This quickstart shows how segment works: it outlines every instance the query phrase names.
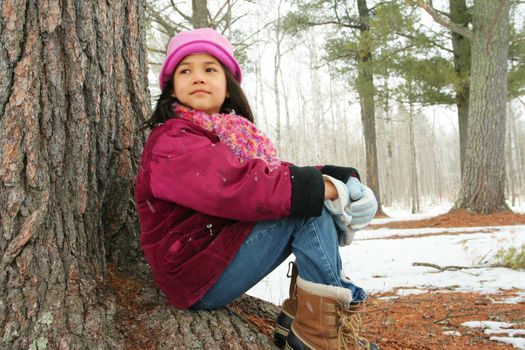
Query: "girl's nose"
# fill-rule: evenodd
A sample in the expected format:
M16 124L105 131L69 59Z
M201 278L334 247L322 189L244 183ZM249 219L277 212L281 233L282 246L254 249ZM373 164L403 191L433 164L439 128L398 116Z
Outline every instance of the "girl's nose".
M202 73L198 72L196 72L195 74L194 72L193 83L194 84L200 84L204 82L204 79Z

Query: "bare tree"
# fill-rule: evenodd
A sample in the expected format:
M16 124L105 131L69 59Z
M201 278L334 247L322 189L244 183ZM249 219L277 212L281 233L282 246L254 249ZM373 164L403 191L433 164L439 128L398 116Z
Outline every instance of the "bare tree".
M284 32L281 28L280 14L280 10L282 1L279 1L279 3L277 6L277 16L278 18L273 29L274 38L275 46L274 63L273 86L274 100L275 98L276 124L275 128L276 138L276 145L278 150L282 151L282 135L283 131L281 125L281 95L279 79L279 75L281 71L281 65L282 55L281 50L284 37Z
M414 124L415 115L414 110L414 105L412 101L411 84L412 84L409 80L408 84L409 104L409 113L408 117L409 133L410 166L411 190L411 209L412 213L420 213L420 200L419 187L418 168L415 143Z

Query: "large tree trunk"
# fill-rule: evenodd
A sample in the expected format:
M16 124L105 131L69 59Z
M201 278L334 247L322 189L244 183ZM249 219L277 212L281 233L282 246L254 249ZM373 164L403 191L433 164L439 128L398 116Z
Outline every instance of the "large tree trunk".
M150 321L149 330L154 337L157 330L159 345L170 341L174 348L186 349L198 341L216 348L270 347L268 340L246 320L225 309L207 314L173 310L151 285L151 279L141 259L135 210L132 198L134 178L144 139L138 127L149 113L149 95L146 84L147 70L143 27L144 5L140 0L126 0L109 2L4 0L0 4L0 216L0 349L127 349L128 334ZM138 311L133 314L122 302L121 289L108 278L109 260L120 270L132 271L139 282ZM203 322L223 325L210 339L203 340L198 330ZM154 326L154 322L172 325L171 329ZM150 312L151 319L140 319L142 312ZM197 325L188 331L189 324Z
M508 208L505 202L504 192L505 188L505 158L504 151L505 137L507 85L507 62L509 42L508 38L509 10L509 0L491 1L479 0L474 2L473 13L472 63L471 72L468 143L461 189L455 207L485 214Z
M361 22L360 33L360 51L357 58L357 69L358 73L357 82L357 88L360 100L361 115L363 126L365 143L366 159L366 185L371 188L376 196L378 203L378 214L383 214L381 203L381 197L378 170L375 118L375 103L374 99L375 93L375 88L373 78L373 68L371 48L368 43L370 39L368 38L370 30L369 21L369 11L366 0L358 0L358 5L359 17Z
M460 164L461 174L463 174L463 168L467 146L468 134L469 94L471 54L470 40L453 31L451 32L454 57L454 69L460 80L460 84L455 87L456 102L458 117L459 134ZM461 25L467 28L471 18L465 0L449 0L450 14L450 18L453 22Z
M139 2L131 0L108 6L106 2L95 2L19 1L2 1L1 58L2 82L0 134L0 208L2 220L0 282L0 327L5 348L106 348L119 341L113 322L115 311L114 297L101 285L107 270L107 256L114 252L116 258L136 258L138 253L132 186L143 139L136 131L140 120L148 113L147 71L142 29L143 5ZM115 242L127 243L113 250Z

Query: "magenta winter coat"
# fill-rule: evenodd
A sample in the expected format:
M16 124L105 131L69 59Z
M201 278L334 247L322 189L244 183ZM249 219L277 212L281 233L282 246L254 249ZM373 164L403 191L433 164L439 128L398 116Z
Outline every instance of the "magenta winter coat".
M231 261L257 221L278 219L290 216L304 217L321 215L324 198L324 184L320 170L313 167L297 167L285 162L270 173L264 161L256 159L240 163L230 148L219 141L216 135L186 120L174 118L153 129L145 146L136 183L136 201L141 227L141 244L155 280L167 297L170 304L178 308L188 308L202 297L213 284ZM345 181L350 174L358 177L354 169L326 166L322 171Z

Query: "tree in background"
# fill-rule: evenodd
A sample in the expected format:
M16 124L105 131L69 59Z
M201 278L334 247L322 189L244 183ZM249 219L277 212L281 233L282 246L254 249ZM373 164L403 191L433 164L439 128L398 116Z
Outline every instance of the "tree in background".
M418 117L416 112L417 106L433 105L443 103L452 103L452 98L446 91L454 74L450 62L440 57L419 58L416 50L401 52L395 60L391 60L389 64L389 69L400 81L391 92L392 98L403 104L408 104L409 152L408 157L409 161L411 192L411 201L412 213L417 213L421 211L420 198L420 167L417 163L417 158L416 154L419 147L416 147L415 126L415 119ZM437 178L435 181L444 181ZM427 158L433 155L427 154Z
M473 30L458 25L443 18L427 2L420 0L418 4L430 13L439 23L469 39L471 46L471 67L467 149L464 164L461 188L454 208L461 208L484 214L502 210L508 209L505 199L505 161L504 150L505 138L508 60L509 54L509 12L510 0L488 1L474 0L472 15Z
M418 153L415 130L416 118L422 118L422 114L417 111L427 106L452 104L451 87L456 79L452 65L446 58L441 57L435 47L442 45L439 38L431 33L423 26L418 12L394 2L380 4L376 9L375 15L370 21L372 29L375 51L374 70L376 79L384 82L377 87L377 103L383 107L384 117L389 124L392 120L390 103L408 105L406 113L408 132L408 155L404 156L403 164L407 172L404 176L409 182L412 213L416 213L420 211L421 188L420 175L423 171L417 163ZM399 187L399 182L391 176L387 176L384 181L385 186ZM392 166L392 154L389 150L386 159L388 166ZM386 146L390 151L393 136L388 135L389 142ZM427 154L427 158L433 158L432 154ZM396 142L403 142L399 137ZM387 169L387 173L393 170Z
M469 110L470 88L471 52L470 40L459 32L451 31L452 40L454 69L459 79L458 83L454 84L455 94L455 101L457 108L459 133L460 167L461 174L463 174L463 168L466 154L468 135L468 122ZM467 7L465 0L449 0L450 16L449 14L450 21L468 30L468 26L471 22L471 15L470 11Z
M453 86L455 93L455 103L457 108L460 146L460 164L462 174L467 146L468 134L468 118L470 89L471 49L470 36L468 27L472 25L472 6L468 6L465 0L449 0L448 12L444 10L439 10L433 7L430 2L416 1L433 17L435 21L442 24L450 31L454 66L457 76L456 81ZM518 22L514 18L520 11L511 11L509 60L508 83L508 95L509 99L515 98L524 94L525 80L525 31L518 26L523 26L518 15ZM516 10L519 3L518 1L512 1L511 6ZM443 51L448 52L448 48L442 45L435 46ZM446 36L444 32L436 32L435 34Z
M444 45L441 38L420 25L420 18L414 9L403 6L395 1L379 2L369 8L366 1L356 1L357 9L350 8L348 4L325 2L301 2L296 12L288 16L288 22L291 27L300 28L323 25L336 28L327 36L325 48L327 52L326 61L337 65L341 77L358 91L366 147L367 183L379 183L378 176L377 144L376 131L376 105L383 107L383 111L389 112L391 101L411 104L409 110L413 112L416 104L423 106L454 103L450 96L451 87L455 82L455 76L449 72L453 66L439 56L435 47ZM414 137L410 137L412 144L410 174L412 188L413 210L418 212L418 185ZM391 173L391 153L386 153L390 155L383 168L387 173ZM382 188L395 185L391 176L386 176ZM400 79L411 86L400 84ZM385 119L390 120L392 116L386 115ZM392 151L392 145L385 145Z
M338 53L338 58L343 58L357 64L357 74L354 81L347 79L349 83L357 89L361 111L361 117L365 142L366 164L366 184L375 192L379 205L378 214L384 214L381 205L381 187L379 182L375 119L375 100L376 88L374 84L373 44L370 23L370 17L374 12L374 8L369 8L366 0L357 0L357 14L348 2L340 0L334 1L324 0L320 1L300 1L296 10L288 15L286 21L288 28L292 28L295 35L302 29L315 26L326 26L334 28L332 34L337 38L335 42L328 43L333 47L339 45L343 46L342 51ZM351 35L357 41L357 45L346 48L344 42L347 35Z

